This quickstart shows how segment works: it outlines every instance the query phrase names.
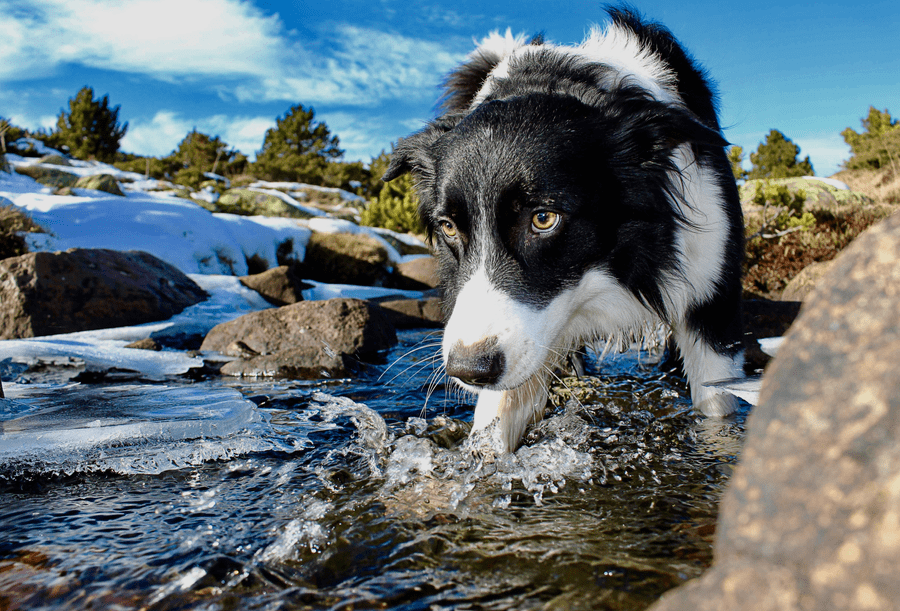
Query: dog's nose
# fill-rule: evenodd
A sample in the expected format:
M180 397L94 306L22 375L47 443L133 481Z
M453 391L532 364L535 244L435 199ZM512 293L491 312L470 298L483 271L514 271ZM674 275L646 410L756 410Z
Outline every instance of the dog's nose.
M449 375L458 379L465 383L476 386L486 386L496 383L503 374L505 367L505 358L503 352L497 346L497 338L491 338L466 347L460 341L450 351L446 364L446 370Z

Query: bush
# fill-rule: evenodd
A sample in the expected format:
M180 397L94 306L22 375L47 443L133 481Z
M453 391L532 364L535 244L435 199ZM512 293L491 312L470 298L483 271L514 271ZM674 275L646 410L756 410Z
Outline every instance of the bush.
M814 175L814 171L808 155L803 161L796 160L801 148L795 144L780 131L772 129L767 136L765 142L760 144L756 152L750 154L750 159L753 166L748 175L749 179L769 178L785 178L799 176Z
M729 148L727 152L727 156L731 165L733 174L736 181L747 179L747 171L743 169L742 164L744 157L744 152L742 147L736 145Z
M418 212L418 200L413 185L413 180L408 173L390 182L385 183L377 199L372 199L361 215L361 224L369 226L382 227L403 233L407 232L420 234L424 232L424 227Z
M807 192L801 188L792 193L787 185L774 183L770 181L764 181L756 184L756 191L751 201L755 204L763 207L762 224L759 230L750 236L751 239L757 237L768 238L779 237L789 232L807 230L815 225L815 217L811 212L802 210L807 198ZM767 212L770 207L775 208L775 215L767 219Z

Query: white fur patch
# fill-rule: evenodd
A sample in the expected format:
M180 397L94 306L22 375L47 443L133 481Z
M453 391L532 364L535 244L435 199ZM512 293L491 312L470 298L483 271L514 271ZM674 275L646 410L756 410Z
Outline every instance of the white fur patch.
M733 412L737 406L736 398L728 391L704 386L708 383L743 377L743 353L739 353L735 359L717 353L696 333L687 329L684 325L679 325L674 328L675 338L681 352L691 392L693 407L708 416L723 416Z
M673 202L691 225L677 228L675 244L682 273L667 273L663 284L667 311L674 317L678 317L690 307L708 300L714 293L716 284L722 275L729 226L727 217L722 205L722 194L711 171L697 162L688 146L684 145L676 150L674 157L680 172L672 178L674 184L680 188L684 201Z
M584 58L586 62L605 65L615 70L617 74L613 82L598 82L599 86L610 87L627 80L642 87L658 100L670 103L680 104L681 100L677 93L676 77L663 60L649 49L642 46L635 33L610 23L605 29L596 26L580 46L574 47L549 44L537 45L527 45L524 36L513 37L509 29L503 37L496 31L480 42L475 53L494 53L501 59L486 79L471 105L473 109L483 102L495 88L497 81L508 77L511 58L520 59L530 53L550 49Z

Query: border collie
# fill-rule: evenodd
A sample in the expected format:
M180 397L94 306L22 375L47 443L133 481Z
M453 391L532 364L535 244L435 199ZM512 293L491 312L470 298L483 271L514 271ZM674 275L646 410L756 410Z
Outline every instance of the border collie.
M544 416L549 378L571 350L600 339L627 340L662 322L669 327L682 358L695 408L707 416L726 415L736 407L732 395L704 384L742 376L740 275L743 252L743 223L739 199L716 114L716 97L706 76L668 30L625 9L609 9L610 23L605 29L595 28L581 46L569 47L493 33L447 79L442 116L396 145L385 181L412 171L420 198L420 211L434 243L448 316L441 349L446 372L463 388L478 394L473 430L484 429L498 418L503 449L514 451L528 425Z

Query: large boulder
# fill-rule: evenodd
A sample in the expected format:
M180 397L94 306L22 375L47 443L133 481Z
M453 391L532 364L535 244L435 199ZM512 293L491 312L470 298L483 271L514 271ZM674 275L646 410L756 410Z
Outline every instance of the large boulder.
M20 166L15 166L15 171L20 174L30 177L42 185L59 189L75 186L79 178L77 175L58 169L35 165Z
M395 329L382 309L376 305L357 299L333 299L324 301L305 301L275 309L254 312L214 327L208 334L200 350L216 351L239 359L223 366L222 373L233 375L313 378L343 376L351 372L353 359L371 359L398 342Z
M411 290L428 290L439 286L439 280L436 257L431 256L423 256L400 263L391 278L389 284L396 288Z
M65 252L50 253L40 252L0 260L0 339L21 338L139 324L167 319L207 297L201 288L177 268L147 253L138 251L122 252L103 249L72 249Z
M313 232L306 248L302 272L303 278L330 283L361 285L381 285L388 275L387 268L390 264L387 250L377 238L363 233L335 233Z
M814 262L804 268L795 276L789 280L781 294L781 300L801 302L813 291L817 284L830 268L833 264L833 260L829 261L824 261Z
M441 298L437 297L428 297L421 299L410 299L388 300L379 302L379 306L385 311L394 326L398 329L425 328L438 328L443 326L444 321Z
M98 175L84 176L78 179L72 188L80 188L97 190L119 196L124 196L118 182L112 175L106 174L100 174Z
M740 463L722 500L713 565L702 577L666 594L652 609L656 611L847 609L897 609L900 604L900 325L900 214L896 214L863 233L841 254L809 298L764 378L760 402L749 418L747 439Z
M257 215L275 217L302 218L310 218L312 215L292 205L275 195L250 189L235 188L225 192L212 204L203 205L215 212L223 212L235 214L252 216Z

